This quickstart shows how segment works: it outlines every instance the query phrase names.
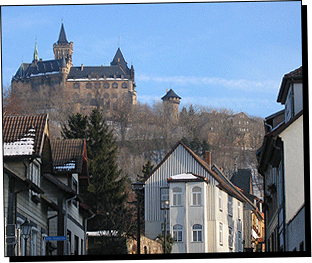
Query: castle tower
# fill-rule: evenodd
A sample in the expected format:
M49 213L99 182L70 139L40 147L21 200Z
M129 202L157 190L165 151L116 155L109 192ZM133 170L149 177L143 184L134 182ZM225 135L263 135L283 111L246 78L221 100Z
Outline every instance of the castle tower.
M171 89L168 92L168 88L167 91L166 95L161 98L163 101L164 109L165 111L167 116L170 117L172 121L177 122L179 118L179 106L181 98Z
M54 55L56 60L58 59L62 59L63 57L64 56L66 60L70 67L72 67L72 62L73 46L73 42L68 42L66 36L63 23L62 23L58 41L55 44L54 42L53 49Z

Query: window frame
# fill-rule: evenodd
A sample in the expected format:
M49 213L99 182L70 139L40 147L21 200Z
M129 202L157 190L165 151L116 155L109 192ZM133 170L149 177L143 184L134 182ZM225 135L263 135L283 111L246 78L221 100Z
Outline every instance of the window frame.
M176 243L177 242L183 242L183 226L179 224L177 224L173 226L173 237Z
M179 187L174 187L172 191L172 206L182 206L182 189Z
M191 201L192 206L202 206L202 188L198 186L194 186L196 187L193 187L191 193L192 191L192 203ZM199 191L194 191L198 189L199 189L201 190Z
M192 227L192 242L201 243L203 242L203 226L199 224L194 224Z

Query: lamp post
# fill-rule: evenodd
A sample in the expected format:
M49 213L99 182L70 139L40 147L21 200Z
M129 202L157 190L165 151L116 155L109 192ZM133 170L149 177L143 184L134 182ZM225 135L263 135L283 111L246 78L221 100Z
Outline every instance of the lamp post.
M139 195L142 194L144 187L145 184L142 182L137 182L132 184L132 190L136 193L137 197L137 254L140 254L140 206L141 200L139 200Z
M162 201L164 212L165 212L164 219L164 254L166 254L166 240L167 224L167 211L169 208L169 200L164 200Z
M27 256L27 239L29 238L31 231L32 225L31 225L29 220L27 219L25 219L25 221L21 226L22 233L21 234L25 241L25 256Z

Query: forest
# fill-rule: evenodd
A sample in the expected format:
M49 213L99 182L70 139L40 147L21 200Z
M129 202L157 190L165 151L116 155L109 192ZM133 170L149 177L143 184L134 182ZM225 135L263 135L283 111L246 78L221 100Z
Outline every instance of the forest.
M181 140L199 156L203 157L205 151L210 151L212 155L212 163L221 168L229 179L236 169L251 169L253 173L254 192L261 196L261 179L258 175L257 170L256 152L262 144L264 134L263 119L256 116L250 116L246 113L234 113L231 109L223 108L216 108L199 105L186 105L179 109L179 119L171 119L161 101L155 101L153 105L143 104L139 102L135 105L130 105L125 101L120 100L117 108L110 110L101 110L108 127L112 129L118 148L118 163L122 176L126 175L132 182L136 181L138 175L142 176L142 167L149 161L155 166L159 163L176 143ZM8 115L19 114L27 114L48 113L50 122L50 133L52 139L63 138L61 132L63 126L68 124L69 117L74 115L83 108L83 103L78 107L68 100L69 96L59 85L52 86L41 86L40 91L30 88L24 88L22 94L13 94L9 87L4 90L3 113ZM92 114L90 112L84 115Z

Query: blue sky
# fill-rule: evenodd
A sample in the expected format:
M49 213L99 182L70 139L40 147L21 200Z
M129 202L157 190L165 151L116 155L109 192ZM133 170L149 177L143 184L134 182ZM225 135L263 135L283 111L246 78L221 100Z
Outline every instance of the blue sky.
M45 60L53 59L53 45L58 39L62 19L64 23L67 39L74 42L73 64L89 66L110 65L119 45L129 66L134 64L138 98L139 102L151 104L161 98L170 87L182 98L181 107L191 104L222 108L228 108L238 112L243 111L250 115L265 117L283 108L276 101L277 95L283 75L301 66L302 62L301 37L301 1L286 1L284 2L245 2L211 3L141 4L113 5L69 5L47 6L2 6L2 65L3 83L6 87L22 62L32 62L36 38L38 43L39 57Z

